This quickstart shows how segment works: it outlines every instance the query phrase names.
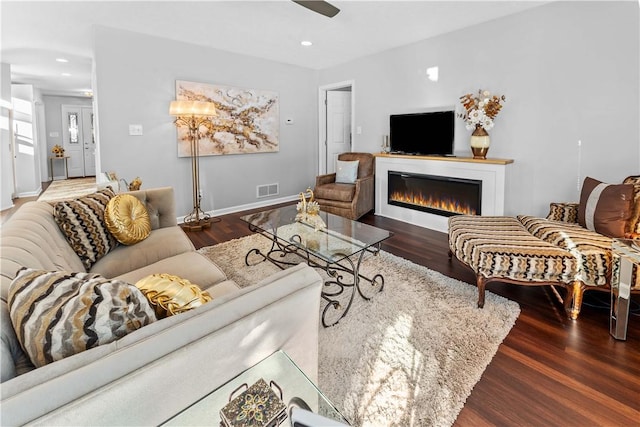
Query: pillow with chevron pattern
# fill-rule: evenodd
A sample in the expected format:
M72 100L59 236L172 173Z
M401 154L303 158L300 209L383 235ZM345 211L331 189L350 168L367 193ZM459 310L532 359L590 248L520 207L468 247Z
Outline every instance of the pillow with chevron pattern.
M105 212L107 204L115 195L111 187L107 188L80 198L57 202L54 206L54 218L69 244L79 257L87 270L96 262L105 255L118 244L117 240L109 231L105 222Z
M10 317L19 342L35 366L40 367L47 364L98 346L110 343L156 320L154 311L141 291L133 285L120 280L109 280L97 274L50 271L22 268L9 286L8 301Z

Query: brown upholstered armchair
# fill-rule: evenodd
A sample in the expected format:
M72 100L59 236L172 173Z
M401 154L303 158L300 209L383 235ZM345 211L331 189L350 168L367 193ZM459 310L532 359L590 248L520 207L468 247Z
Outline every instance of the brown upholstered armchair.
M375 157L370 153L360 153L350 152L340 154L337 160L346 161L359 161L357 174L357 178L354 184L342 183L336 183L336 173L317 176L314 191L315 199L320 206L321 210L355 220L374 208L374 181Z

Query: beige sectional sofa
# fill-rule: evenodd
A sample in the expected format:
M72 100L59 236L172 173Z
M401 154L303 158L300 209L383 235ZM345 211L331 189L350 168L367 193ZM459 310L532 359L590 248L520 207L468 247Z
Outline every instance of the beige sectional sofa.
M163 188L129 193L144 202L151 217L152 231L148 238L133 246L119 245L91 267L90 272L132 283L152 273L170 273L191 281L210 293L214 300L188 312L158 320L111 343L93 348L35 369L20 347L11 323L7 302L8 289L18 270L23 266L46 270L85 271L81 260L71 248L54 220L52 204L44 202L30 202L21 207L1 229L0 254L1 296L0 308L2 332L1 352L2 372L0 425L30 425L148 425L161 423L202 396L277 350L284 349L311 379L317 378L318 317L322 280L311 267L300 265L273 275L252 286L241 289L212 261L198 253L177 222L172 188Z

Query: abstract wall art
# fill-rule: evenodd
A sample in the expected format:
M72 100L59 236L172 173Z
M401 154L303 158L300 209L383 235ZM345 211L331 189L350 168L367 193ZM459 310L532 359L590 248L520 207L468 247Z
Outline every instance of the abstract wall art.
M248 89L186 81L176 81L176 100L206 101L216 103L217 116L213 118L209 126L200 126L199 156L237 154L266 153L279 151L279 101L277 92L252 89ZM191 155L188 127L178 125L178 157L187 157Z

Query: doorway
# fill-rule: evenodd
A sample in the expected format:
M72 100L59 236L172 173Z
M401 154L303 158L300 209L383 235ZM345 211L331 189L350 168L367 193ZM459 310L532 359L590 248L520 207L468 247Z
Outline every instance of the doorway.
M353 131L355 122L354 117L355 96L353 80L319 87L319 96L320 103L319 112L319 173L322 174L335 172L336 159L340 153L353 151L354 144Z
M65 153L69 158L67 159L68 177L82 177L95 176L96 172L95 149L94 122L94 116L92 107L75 105L62 105L62 128L63 146Z

